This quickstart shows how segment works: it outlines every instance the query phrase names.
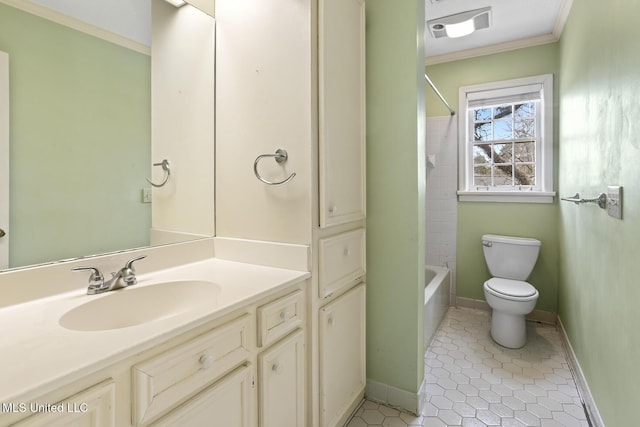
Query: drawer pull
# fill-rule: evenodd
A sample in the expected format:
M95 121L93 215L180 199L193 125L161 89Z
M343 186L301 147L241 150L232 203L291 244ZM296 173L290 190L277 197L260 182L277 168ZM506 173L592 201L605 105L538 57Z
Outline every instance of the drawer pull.
M274 363L272 366L272 371L278 374L282 372L282 368L280 364L278 363Z
M206 369L210 368L213 364L214 360L213 356L209 355L203 355L199 358L199 362L201 366L201 369Z
M332 214L336 214L338 210L337 206L334 205L334 206L329 207L328 211Z
M283 321L285 321L289 320L292 316L290 312L288 311L282 311L280 314L280 319Z
M328 324L331 326L335 325L336 322L334 316L332 316L327 319Z
M344 256L350 256L351 254L351 250L349 248L345 248L343 252Z

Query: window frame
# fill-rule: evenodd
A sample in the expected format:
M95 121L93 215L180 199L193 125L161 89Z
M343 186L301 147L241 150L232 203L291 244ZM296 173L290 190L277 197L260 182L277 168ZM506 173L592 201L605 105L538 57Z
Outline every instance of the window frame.
M459 189L457 193L460 201L503 202L536 203L553 203L556 194L553 190L553 128L554 124L553 109L553 74L542 75L460 87L459 92L459 102L460 116L458 121L459 161ZM494 98L488 97L485 105L493 105L506 104L510 102L491 102L491 99L510 97L532 92L531 87L536 87L540 94L539 111L540 123L535 124L540 131L536 138L536 186L518 189L514 187L479 189L473 187L473 145L471 138L473 132L472 113L478 106L469 107L469 99L494 94Z

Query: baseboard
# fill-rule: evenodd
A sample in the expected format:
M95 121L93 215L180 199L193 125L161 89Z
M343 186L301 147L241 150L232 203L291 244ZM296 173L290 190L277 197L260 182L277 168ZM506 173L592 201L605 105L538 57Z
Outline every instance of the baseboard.
M393 387L386 384L368 379L366 384L365 395L367 399L417 415L421 413L423 408L425 383L422 384L420 390L416 393L411 392Z
M585 408L585 410L590 420L590 425L593 427L606 427L597 408L596 404L578 360L569 340L565 328L559 316L557 319L557 328L566 354L569 365L577 384L578 391Z
M537 309L533 311L533 312L526 316L527 320L539 322L552 325L555 325L557 316L556 313ZM485 302L487 301L460 297L456 297L456 306L460 307L477 309L487 311L491 310L490 306Z

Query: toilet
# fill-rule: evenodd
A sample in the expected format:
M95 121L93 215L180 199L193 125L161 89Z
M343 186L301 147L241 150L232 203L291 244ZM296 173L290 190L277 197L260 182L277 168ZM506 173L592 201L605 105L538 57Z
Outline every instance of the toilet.
M492 277L484 283L484 292L486 301L492 309L491 335L495 342L505 347L512 348L522 348L526 342L526 327L525 316L531 312L535 307L539 294L535 287L526 281L534 267L540 250L541 242L535 239L529 238L494 235L487 234L482 236L482 243L485 260Z

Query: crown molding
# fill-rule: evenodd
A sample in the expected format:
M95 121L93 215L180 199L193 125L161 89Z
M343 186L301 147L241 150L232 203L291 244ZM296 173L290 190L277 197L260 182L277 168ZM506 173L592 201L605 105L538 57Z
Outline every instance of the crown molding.
M552 34L559 40L563 32L566 23L568 19L573 2L573 0L564 0L561 4Z
M150 55L151 51L149 46L91 24L85 22L40 5L29 0L0 0L0 3L4 4L53 22L98 38L109 42L146 55Z
M560 39L552 34L548 34L540 36L532 37L478 48L465 50L451 53L427 57L425 63L426 66L442 63L455 61L514 50L556 42Z

